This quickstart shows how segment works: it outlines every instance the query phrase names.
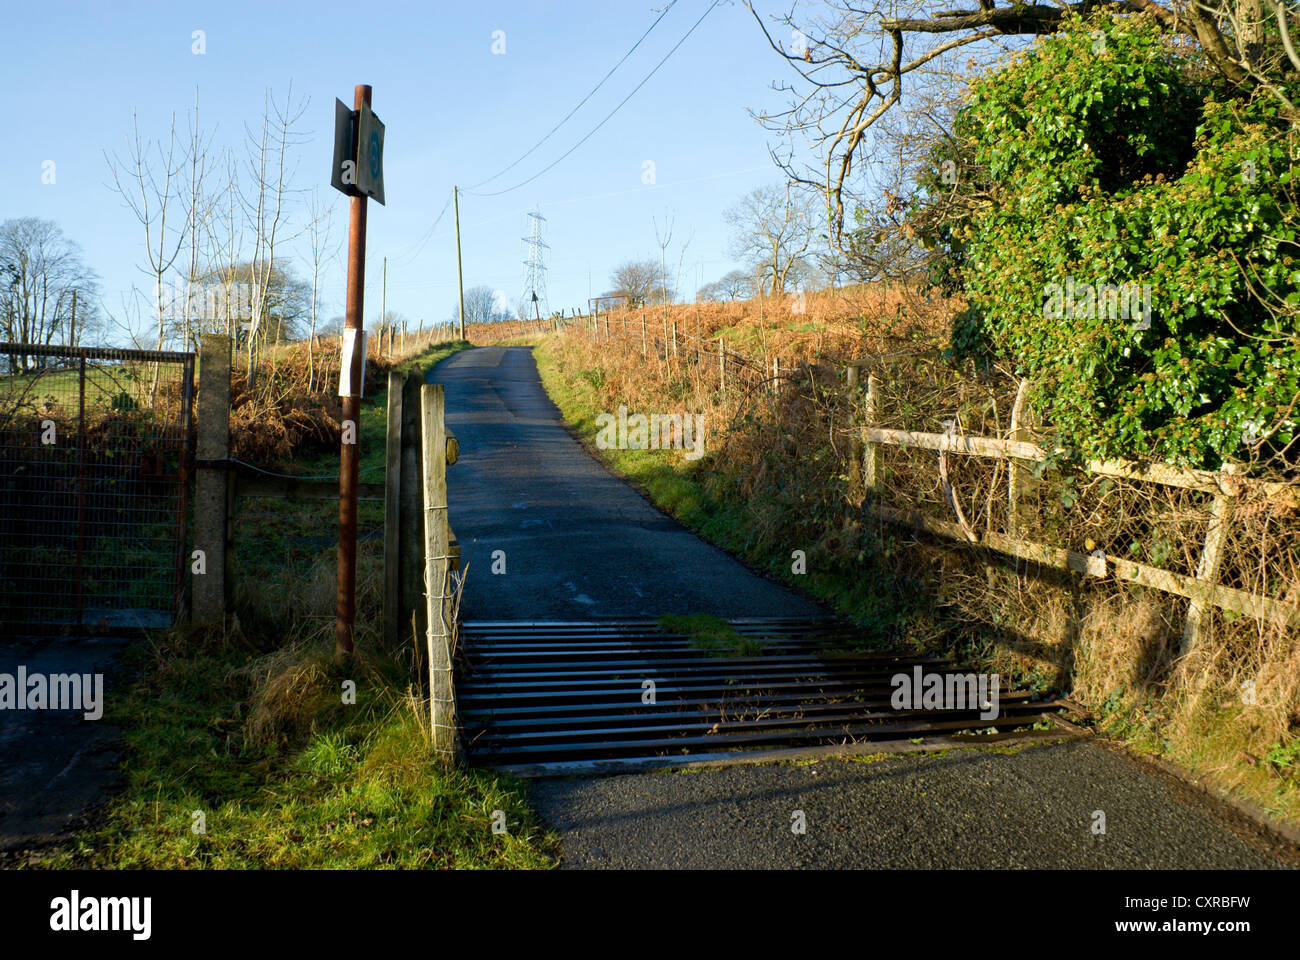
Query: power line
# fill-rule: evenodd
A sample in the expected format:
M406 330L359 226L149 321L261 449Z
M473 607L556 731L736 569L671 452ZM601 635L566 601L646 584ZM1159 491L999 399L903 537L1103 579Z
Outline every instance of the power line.
M511 187L498 191L475 194L484 197L496 197L523 187L537 179L564 160L593 136L648 82L676 51L693 33L703 21L722 0L713 0L713 2L687 32L628 95L586 135L565 153L533 176Z
M393 258L394 264L403 266L415 260L423 250L450 206L453 197L449 195L447 200L439 214L432 224L419 240L412 246L418 246L411 255Z
M635 51L659 23L676 4L677 0L672 0L668 5L627 52L605 75L589 93L544 136L527 151L506 167L484 180L467 188L467 192L474 190L498 178L513 168L539 148L585 104Z
M618 191L569 197L546 202L548 207L556 207L574 203L612 198L637 193L644 193L654 190L666 190L676 187L712 181L771 169L770 165L761 165L732 170L698 177L656 183ZM469 227L479 229L512 219L520 215L528 215L528 209L511 211L483 219L465 221Z

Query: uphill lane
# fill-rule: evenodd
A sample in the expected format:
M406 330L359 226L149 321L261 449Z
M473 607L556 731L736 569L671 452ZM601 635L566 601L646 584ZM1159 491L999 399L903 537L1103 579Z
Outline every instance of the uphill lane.
M1236 811L1155 769L1087 740L1005 753L970 751L892 757L866 762L837 759L673 773L646 773L535 781L532 802L562 835L565 867L861 868L1257 868L1295 866L1300 852ZM569 433L542 387L529 347L482 347L455 354L430 371L429 380L446 386L448 423L461 442L459 462L447 472L452 523L469 569L462 611L470 620L596 620L609 617L652 617L667 612L703 612L726 618L824 616L816 605L761 577L667 518L587 453ZM505 575L492 573L494 551L504 551ZM796 835L790 824L799 810L807 832ZM1106 816L1106 833L1093 832L1098 810Z

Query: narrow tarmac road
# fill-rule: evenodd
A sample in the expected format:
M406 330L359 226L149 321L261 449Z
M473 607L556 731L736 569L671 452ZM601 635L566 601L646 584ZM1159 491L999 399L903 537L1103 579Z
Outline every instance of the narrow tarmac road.
M56 838L80 817L89 806L104 799L120 781L117 751L119 730L99 720L86 720L83 711L30 710L4 709L0 711L0 866L8 850L42 845ZM0 674L13 679L23 667L29 676L106 674L104 697L112 696L114 660L130 642L121 638L94 637L81 639L6 638L0 645Z
M447 424L460 441L461 457L448 471L451 526L462 546L462 566L469 566L462 608L467 620L580 620L607 617L656 617L665 613L710 613L718 616L755 617L823 615L827 612L773 582L758 577L722 551L702 541L647 502L640 494L613 476L570 435L541 386L529 348L483 347L453 355L438 366L429 379L446 385ZM505 575L491 573L495 551L504 551Z
M536 781L532 801L563 838L565 866L584 868L949 868L976 867L1106 868L1268 868L1300 864L1300 852L1198 791L1095 743L1079 742L1004 753L957 751L937 756L896 756L870 762L839 760L694 771ZM695 537L606 470L569 434L542 387L529 347L481 347L451 356L428 376L446 387L449 426L461 441L460 461L447 472L452 521L468 570L462 613L476 620L572 620L703 612L725 617L813 615L826 612ZM504 551L505 574L492 574L495 551ZM1104 814L1105 834L1094 831Z

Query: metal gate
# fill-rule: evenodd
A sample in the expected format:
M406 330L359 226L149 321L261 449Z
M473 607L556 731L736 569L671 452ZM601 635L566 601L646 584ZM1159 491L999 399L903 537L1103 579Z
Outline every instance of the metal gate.
M137 626L167 626L173 622L185 602L186 478L192 454L190 441L194 359L193 353L62 347L0 342L0 631L8 633L83 632Z

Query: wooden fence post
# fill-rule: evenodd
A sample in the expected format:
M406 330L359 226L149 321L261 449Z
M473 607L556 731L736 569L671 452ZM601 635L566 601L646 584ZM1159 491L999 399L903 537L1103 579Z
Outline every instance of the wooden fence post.
M648 346L647 335L647 328L645 310L643 305L641 312L642 351L644 357L647 353Z
M1184 658L1189 655L1212 633L1213 608L1212 597L1218 578L1224 549L1237 497L1224 491L1214 497L1211 518L1197 572L1198 587L1189 604L1182 641L1181 653ZM1232 465L1225 465L1223 473L1232 474Z
M850 502L856 506L861 504L861 488L862 454L861 429L855 429L853 412L856 408L856 397L859 378L859 367L851 362L846 368L846 384L850 400L848 485Z
M864 494L871 494L876 492L878 485L878 444L869 440L864 444L863 463L863 481ZM864 421L863 430L874 427L876 422L879 394L879 384L874 374L869 374L867 391L864 407Z
M414 372L407 375L402 386L401 425L402 432L399 497L400 608L403 634L410 625L409 617L414 614L416 631L413 641L418 644L427 631L426 608L424 586L423 493L421 479L423 460L421 452L421 410L420 391L425 381L422 374Z
M444 415L444 387L437 384L425 384L421 390L425 573L427 630L431 723L434 749L445 762L452 763L456 750L455 705L451 656L452 626L448 621L448 601L450 594L450 545L446 477L447 439Z
M721 335L718 339L719 355L719 373L720 393L721 397L725 402L726 394L726 352L725 343Z
M1013 457L1008 457L1008 533L1013 536L1019 536L1021 526L1020 521L1021 498L1024 479L1024 468L1019 460ZM1019 441L1024 414L1024 406L1029 385L1027 380L1021 380L1017 392L1011 413L1009 439L1014 442Z
M201 340L197 409L196 485L194 511L194 532L195 548L204 552L204 574L193 575L192 620L200 623L221 621L226 614L230 580L230 541L234 475L229 463L230 341L225 335L205 334Z
M396 649L402 644L401 585L401 539L403 528L401 521L401 481L403 378L397 371L390 371L388 376L385 475L384 575L383 600L384 642L389 649Z

